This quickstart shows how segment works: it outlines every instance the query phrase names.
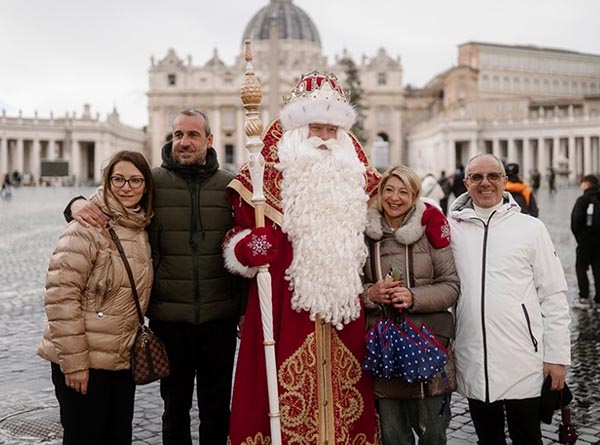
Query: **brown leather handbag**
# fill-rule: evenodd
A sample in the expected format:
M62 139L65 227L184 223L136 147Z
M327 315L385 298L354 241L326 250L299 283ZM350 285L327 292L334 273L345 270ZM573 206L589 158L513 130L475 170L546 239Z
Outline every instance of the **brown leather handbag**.
M134 343L130 352L130 364L134 382L138 385L147 384L170 375L170 365L167 353L163 343L145 324L133 275L128 261L125 255L123 248L117 235L113 228L109 227L108 230L116 246L123 261L131 284L132 292L140 325L137 332Z

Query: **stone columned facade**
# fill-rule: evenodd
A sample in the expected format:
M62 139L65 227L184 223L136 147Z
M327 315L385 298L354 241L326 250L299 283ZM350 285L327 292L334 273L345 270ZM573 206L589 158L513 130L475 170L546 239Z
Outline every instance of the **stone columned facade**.
M170 131L173 119L182 108L196 107L208 113L214 137L214 143L221 165L235 171L246 159L243 125L244 115L239 95L244 69L244 40L250 39L252 43L255 70L263 86L263 98L262 121L267 124L276 117L282 104L282 98L292 89L303 74L315 70L334 72L346 87L344 69L339 61L348 55L342 50L331 64L323 54L319 32L309 15L291 0L271 0L252 17L241 36L239 54L233 64L228 65L219 57L218 48L201 64L193 64L191 57L180 58L175 49L170 49L165 56L157 60L152 58L149 70L148 109L149 121L148 131L150 155L153 165L159 165L161 147ZM399 58L391 58L383 48L372 57L363 56L357 65L364 93L365 121L367 136L365 147L368 154L373 155L374 147L378 147L378 157L389 162L399 162L403 156L402 109L403 105L402 68Z

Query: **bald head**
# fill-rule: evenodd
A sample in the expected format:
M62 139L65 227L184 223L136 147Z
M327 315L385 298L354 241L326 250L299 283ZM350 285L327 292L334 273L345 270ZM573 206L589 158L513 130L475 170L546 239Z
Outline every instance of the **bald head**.
M478 154L470 158L465 169L465 178L468 177L469 173L472 173L471 168L474 161L481 158L489 158L497 163L499 167L499 171L501 171L503 175L506 175L505 167L502 161L496 156L490 153L486 153L482 154Z

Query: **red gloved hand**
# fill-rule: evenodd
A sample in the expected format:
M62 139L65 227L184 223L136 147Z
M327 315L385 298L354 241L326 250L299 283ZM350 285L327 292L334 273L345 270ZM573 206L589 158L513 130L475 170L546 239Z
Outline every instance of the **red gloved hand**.
M434 248L438 249L446 247L450 244L450 228L447 219L440 210L436 207L425 202L426 209L423 214L421 224L426 227L425 232L430 243Z
M268 227L253 228L250 233L238 242L234 249L235 254L238 259L243 265L253 267L259 266L273 262L276 258L279 251L275 248L276 244L276 237L272 229Z

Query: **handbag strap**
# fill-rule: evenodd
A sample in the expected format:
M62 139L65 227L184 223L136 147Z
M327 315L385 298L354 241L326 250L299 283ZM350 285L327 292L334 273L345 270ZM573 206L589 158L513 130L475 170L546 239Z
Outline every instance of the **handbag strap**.
M371 263L376 282L383 279L383 275L381 263L381 258L380 254L381 250L381 242L387 240L379 240L370 244L371 250ZM404 282L405 287L408 288L414 286L413 261L413 245L405 245L405 259Z
M135 282L132 271L119 238L113 228L109 226L108 231L112 239L115 244L120 255L122 259L130 281L131 285L132 292L140 325L144 326L144 317L141 308Z
M371 267L376 281L383 279L383 274L381 262L381 242L386 241L390 239L383 239L368 244L369 245L371 260ZM405 262L404 277L403 279L405 288L411 289L411 284L414 285L413 262L413 245L405 245ZM390 318L392 315L387 305L380 305L380 309L385 318Z

